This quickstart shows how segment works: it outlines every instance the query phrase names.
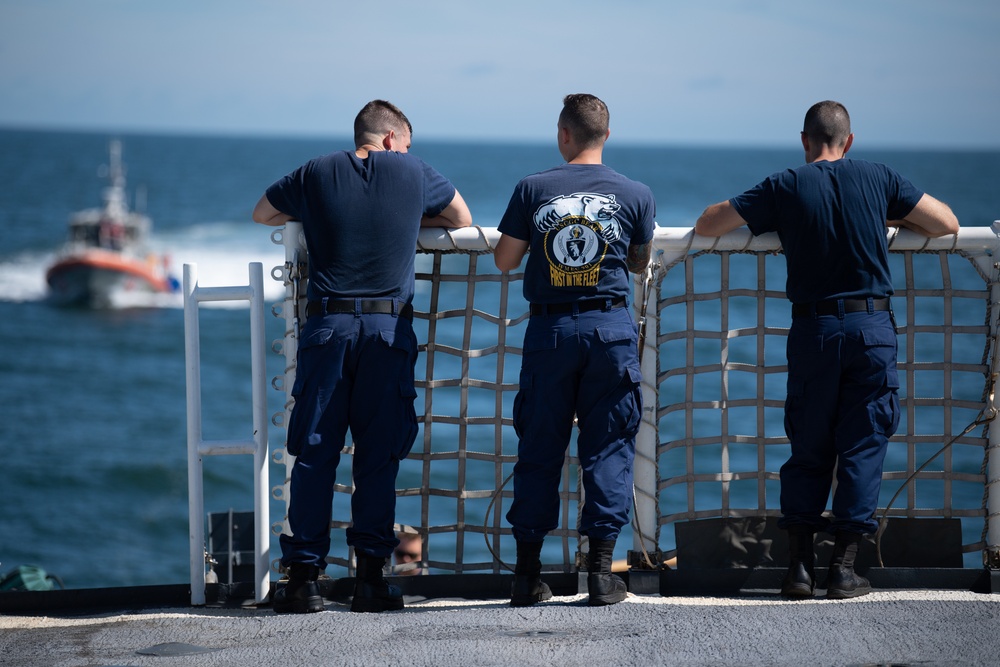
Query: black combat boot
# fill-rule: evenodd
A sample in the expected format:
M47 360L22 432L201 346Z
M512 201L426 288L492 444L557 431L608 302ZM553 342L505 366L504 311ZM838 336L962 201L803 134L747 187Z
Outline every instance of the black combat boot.
M351 608L352 612L379 612L404 609L404 602L400 587L388 584L383 577L383 571L386 561L386 557L376 557L356 552L357 563L356 584Z
M276 592L273 602L273 609L276 614L293 613L299 614L319 612L324 610L324 603L317 584L317 580L320 571L317 566L300 563L292 563L287 568L288 580L284 587Z
M588 557L588 576L589 606L603 606L617 603L625 599L627 595L627 588L623 580L612 572L613 553L615 545L615 540L597 540L591 539Z
M854 565L862 535L858 533L841 531L837 533L833 553L830 564L827 585L827 599L846 599L866 595L873 591L867 578L857 575L854 571Z
M788 598L795 599L811 598L815 590L814 564L815 566L814 535L813 527L805 526L793 526L788 529L789 543L789 568L782 584L781 595Z
M540 576L541 569L540 554L543 541L531 542L517 541L517 558L515 568L515 575L512 587L510 607L524 607L533 605L538 602L550 599L553 595L548 585L541 581Z

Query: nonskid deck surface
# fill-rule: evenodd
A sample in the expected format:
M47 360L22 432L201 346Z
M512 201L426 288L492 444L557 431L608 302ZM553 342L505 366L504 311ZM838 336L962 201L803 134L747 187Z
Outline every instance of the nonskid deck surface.
M170 608L127 613L114 612L83 616L0 616L0 664L31 666L128 665L392 665L417 666L639 664L786 665L995 665L1000 654L1000 596L962 591L880 591L856 600L788 602L772 595L725 597L630 596L622 603L607 607L587 607L585 595L561 596L529 608L512 608L503 600L432 599L408 598L406 610L379 614L351 613L347 604L328 601L324 613L276 616L270 608Z

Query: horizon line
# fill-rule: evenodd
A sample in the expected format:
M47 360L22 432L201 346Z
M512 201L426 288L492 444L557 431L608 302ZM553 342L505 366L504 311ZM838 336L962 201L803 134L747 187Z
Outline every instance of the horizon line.
M334 141L350 144L354 138L348 133L319 133L269 130L240 130L151 127L125 127L114 129L105 126L4 123L0 120L0 132L12 132L126 136L281 140L304 141ZM618 147L632 149L655 149L668 148L691 149L774 150L802 151L796 133L794 142L783 143L764 141L739 142L723 140L675 140L665 139L658 141L630 139L615 141L613 133L606 148L612 150ZM550 138L526 136L510 137L481 137L477 138L446 136L435 133L423 135L416 133L416 143L471 144L498 146L503 145L534 147L550 146L553 142ZM871 150L988 152L1000 152L1000 145L974 145L963 142L910 144L888 141L854 146L855 153Z

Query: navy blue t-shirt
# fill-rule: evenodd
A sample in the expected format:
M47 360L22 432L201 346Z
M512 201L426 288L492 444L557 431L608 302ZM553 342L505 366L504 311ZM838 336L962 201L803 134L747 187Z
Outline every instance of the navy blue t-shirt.
M893 293L888 261L886 221L902 219L912 211L924 193L886 165L844 158L836 161L820 161L776 173L730 202L754 235L777 231L786 257L787 267L786 295L793 304L841 298L885 297Z
M308 298L394 298L410 303L414 289L414 260L421 216L433 217L441 213L455 197L455 187L439 173L414 155L395 152L372 152L362 160L352 151L339 151L312 160L271 185L265 193L271 205L302 223L310 260Z
M523 284L524 297L531 303L564 303L596 298L628 298L632 292L626 263L628 246L647 243L652 240L655 223L655 202L651 191L646 185L629 179L605 165L565 164L527 177L518 182L499 225L500 233L530 243Z

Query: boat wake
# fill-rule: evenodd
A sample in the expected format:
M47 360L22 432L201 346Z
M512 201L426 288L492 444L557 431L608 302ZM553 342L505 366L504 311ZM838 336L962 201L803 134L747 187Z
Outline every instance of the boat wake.
M270 278L271 269L284 263L283 249L270 241L270 229L247 222L208 222L173 231L155 234L149 238L149 249L168 260L168 274L181 283L184 264L197 264L199 284L203 286L222 286L245 285L249 282L248 264L261 261L264 271L265 299L270 303L280 300L284 294L283 285ZM0 302L47 302L49 296L46 281L46 267L52 264L58 255L56 250L44 251L26 251L0 260ZM144 308L183 308L183 294L179 291L171 293L125 292L112 294L109 307L115 309ZM246 302L206 302L202 307L242 308L247 306Z

